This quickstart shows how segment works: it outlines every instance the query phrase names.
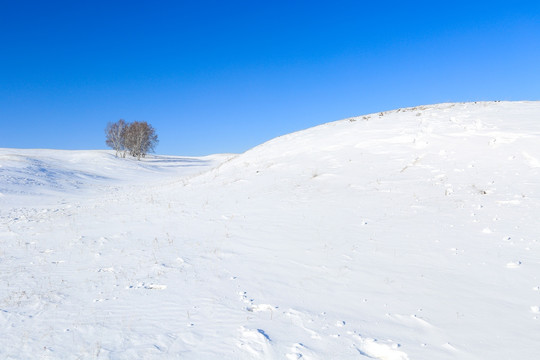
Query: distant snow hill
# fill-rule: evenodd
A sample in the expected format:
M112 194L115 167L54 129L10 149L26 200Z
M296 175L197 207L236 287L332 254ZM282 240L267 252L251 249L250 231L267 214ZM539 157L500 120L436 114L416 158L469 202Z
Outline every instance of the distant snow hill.
M114 152L0 149L0 327L0 358L178 359L535 359L540 349L540 102L482 102L422 106L373 114L333 122L271 140L240 155L216 155L200 158L155 155L142 160L114 158Z
M126 158L116 157L113 151L102 150L76 151L36 149L0 149L0 196L18 195L20 201L23 197L32 196L40 195L51 202L51 197L63 197L81 194L87 197L90 190L94 193L111 191L118 186L140 184L172 178L191 176L198 174L213 167L232 156L228 154L222 154L196 158L192 157L149 155L140 162L128 155Z

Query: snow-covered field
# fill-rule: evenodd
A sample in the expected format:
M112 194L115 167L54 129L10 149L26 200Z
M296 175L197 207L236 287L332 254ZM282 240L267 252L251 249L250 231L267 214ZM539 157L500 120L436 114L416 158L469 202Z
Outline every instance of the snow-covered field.
M116 159L111 151L0 150L0 359L387 359L537 359L540 351L540 102L482 102L425 106L351 118L277 138L240 155L217 155L201 158L151 156L139 162L132 159Z

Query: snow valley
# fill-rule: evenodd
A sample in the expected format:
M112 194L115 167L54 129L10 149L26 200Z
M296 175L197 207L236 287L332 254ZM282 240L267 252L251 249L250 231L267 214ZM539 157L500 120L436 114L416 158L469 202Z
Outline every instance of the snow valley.
M119 359L145 358L232 359L534 359L540 348L540 102L479 102L415 107L346 119L277 138L239 155L224 154L198 158L152 155L140 161L114 158L114 152L0 149L0 357L8 359L44 358Z

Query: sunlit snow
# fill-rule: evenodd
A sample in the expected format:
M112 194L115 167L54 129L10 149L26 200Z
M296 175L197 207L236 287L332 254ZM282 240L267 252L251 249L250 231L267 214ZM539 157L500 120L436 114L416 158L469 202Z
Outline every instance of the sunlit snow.
M149 156L142 160L114 158L114 152L0 149L0 358L7 359L217 359L536 359L540 346L540 102L481 102L422 106L345 119L271 140L241 155L216 155L205 157Z

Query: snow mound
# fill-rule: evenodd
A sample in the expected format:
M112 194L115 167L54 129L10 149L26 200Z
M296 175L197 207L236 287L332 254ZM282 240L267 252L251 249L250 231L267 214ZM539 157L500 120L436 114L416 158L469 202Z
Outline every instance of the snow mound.
M44 196L34 185L39 180L61 204L44 207L22 206L17 195L0 198L6 210L1 212L0 323L8 331L0 340L0 356L7 358L55 358L76 355L81 358L302 359L531 359L537 357L540 298L540 241L537 215L540 211L540 102L483 102L423 106L350 118L279 137L240 155L219 157L126 162L106 152L55 152L1 149L0 176L13 176L10 187L38 204Z

